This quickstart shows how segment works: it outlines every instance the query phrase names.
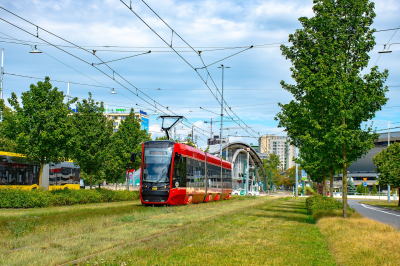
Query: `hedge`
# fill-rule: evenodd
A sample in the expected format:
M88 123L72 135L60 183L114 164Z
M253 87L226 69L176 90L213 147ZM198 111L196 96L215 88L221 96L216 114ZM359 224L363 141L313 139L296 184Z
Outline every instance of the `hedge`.
M314 189L311 188L306 186L306 191L305 189L306 195L317 195L317 194ZM298 190L298 195L302 195L303 189L303 187L299 187Z
M62 190L47 191L40 189L28 191L20 189L7 188L5 189L0 189L0 208L36 208L52 206L56 206L80 204L106 202L111 202L135 200L139 199L139 191L125 191L127 190L116 191L104 189L86 190L74 190L66 188Z
M313 213L317 211L335 210L339 210L343 209L343 203L333 198L324 196L318 194L312 197L307 198L306 201L306 207L309 213Z

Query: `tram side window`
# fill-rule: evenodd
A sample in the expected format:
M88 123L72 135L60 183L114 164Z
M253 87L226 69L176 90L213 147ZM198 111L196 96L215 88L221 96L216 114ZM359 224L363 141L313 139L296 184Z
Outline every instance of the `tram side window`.
M178 155L174 157L173 182L173 186L174 188L177 181L179 183L178 187L186 187L186 172L187 174L186 167L187 161L186 157L183 157Z
M193 169L191 165L190 164L190 160L192 159L187 158L187 166L186 164L187 172L187 186L189 187L193 187L194 185Z

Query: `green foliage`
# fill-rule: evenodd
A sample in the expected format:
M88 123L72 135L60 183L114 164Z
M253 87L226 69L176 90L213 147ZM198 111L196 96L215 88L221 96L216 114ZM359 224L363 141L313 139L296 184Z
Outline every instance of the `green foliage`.
M106 172L107 181L112 182L120 178L125 173L127 165L135 169L139 169L141 165L141 157L136 155L136 162L132 165L130 161L131 153L140 153L142 149L141 143L151 140L150 136L146 130L141 130L140 121L135 118L134 109L131 109L130 114L121 123L118 129L118 131L111 136L111 141L107 149L108 153L106 168L105 172Z
M89 94L89 98L77 103L76 108L78 112L72 115L72 131L74 133L69 142L70 149L72 150L72 159L82 170L90 175L90 186L92 186L93 180L93 174L99 178L97 179L104 179L104 172L107 166L109 153L108 148L110 144L113 131L113 120L107 120L103 113L104 107L102 102L100 103L94 101L90 92Z
M373 157L374 164L376 165L376 172L380 174L378 179L380 187L384 187L389 185L393 188L400 188L400 143L396 142L391 144L388 148L384 149L379 153Z
M347 184L347 187L348 195L355 195L357 191L357 189L354 184L354 183L351 178L350 178Z
M296 84L291 85L281 81L282 87L293 95L294 99L288 104L278 104L283 110L276 115L280 127L285 127L292 144L299 148L302 158L306 162L301 166L308 172L312 171L324 175L329 171L336 171L340 168L343 173L343 182L345 188L343 192L344 217L346 213L347 166L368 152L374 145L374 141L378 139L378 134L374 133L372 126L361 128L361 122L372 119L387 101L384 94L389 90L383 85L388 76L388 71L379 72L377 66L373 67L369 73L362 75L368 65L369 57L368 53L372 51L375 43L373 34L375 30L370 28L375 17L374 8L374 3L368 0L332 1L320 0L314 0L314 16L310 18L303 17L299 18L302 28L289 35L289 41L294 45L290 46L281 46L282 54L292 62L292 77ZM315 182L314 175L310 174Z
M306 201L306 207L309 213L311 214L317 211L338 210L342 209L343 208L343 204L339 201L333 198L324 196L318 194L312 197L307 198Z
M14 92L8 100L14 111L7 111L4 105L4 102L0 102L0 107L4 112L4 118L0 134L6 139L11 140L14 151L23 154L31 161L38 161L41 165L41 171L44 164L51 162L57 163L65 160L68 156L68 151L67 144L71 136L70 131L68 103L64 103L64 93L59 91L57 87L53 88L49 77L46 77L44 82L38 82L37 86L31 83L29 91L23 92L21 97L22 105L20 105L19 100Z
M136 191L116 191L104 189L86 190L71 190L67 188L60 190L46 191L41 189L28 191L19 189L5 188L7 189L0 189L0 208L33 208L53 206L58 206L80 204L103 202L113 202L120 201L137 200L140 194Z
M357 184L356 191L356 192L361 194L365 193L366 189L363 185L364 184L359 184L358 186Z
M289 180L289 184L292 185L296 184L295 183L296 167L297 166L293 166L287 170L286 171L286 176L287 176ZM301 172L302 168L300 167L298 167L298 175L300 181L301 178Z
M306 185L305 191L306 195L317 195L316 191L314 189L307 186ZM298 190L298 195L302 195L303 193L303 187L299 187Z
M378 192L378 190L376 184L373 184L372 191L371 189L371 194L372 194L376 195Z

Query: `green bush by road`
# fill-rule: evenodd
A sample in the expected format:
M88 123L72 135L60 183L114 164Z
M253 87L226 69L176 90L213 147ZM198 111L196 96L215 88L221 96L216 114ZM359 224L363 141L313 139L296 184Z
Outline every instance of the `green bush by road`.
M139 198L139 192L135 191L116 191L104 189L86 190L72 190L68 189L51 191L40 190L35 190L27 191L19 189L14 189L8 188L6 189L0 189L0 208L36 208L52 206L70 205L91 203L110 202L136 200Z
M306 199L306 207L309 213L313 214L313 213L317 211L338 210L343 209L343 204L339 201L333 198L327 197L320 195L316 195L314 196Z

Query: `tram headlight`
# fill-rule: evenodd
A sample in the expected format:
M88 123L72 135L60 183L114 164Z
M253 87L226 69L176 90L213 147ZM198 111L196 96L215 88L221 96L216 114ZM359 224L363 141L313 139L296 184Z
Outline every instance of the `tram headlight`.
M148 188L148 186L144 184L143 185L144 188Z

